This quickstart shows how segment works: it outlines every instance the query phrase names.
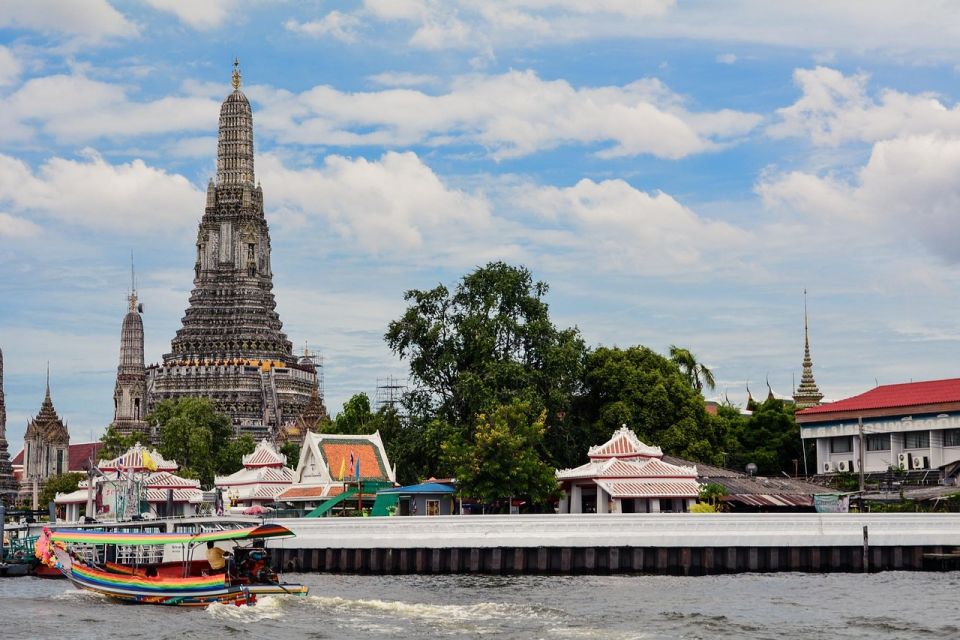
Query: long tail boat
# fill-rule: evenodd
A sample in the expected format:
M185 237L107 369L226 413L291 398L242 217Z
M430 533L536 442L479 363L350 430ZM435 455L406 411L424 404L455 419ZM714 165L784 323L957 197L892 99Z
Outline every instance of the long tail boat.
M259 595L306 595L309 589L303 585L282 583L270 566L270 558L262 543L263 539L295 535L280 525L265 524L257 527L190 534L166 533L128 533L81 530L45 530L36 546L37 557L49 566L55 566L77 587L121 600L136 603L203 607L214 603L235 604L254 604ZM77 550L91 546L142 546L183 544L183 561L167 565L123 565L112 562L95 563L83 560ZM193 561L193 551L202 543L249 542L247 546L237 545L234 550L234 562L229 563L227 573L213 573L205 568L205 562Z

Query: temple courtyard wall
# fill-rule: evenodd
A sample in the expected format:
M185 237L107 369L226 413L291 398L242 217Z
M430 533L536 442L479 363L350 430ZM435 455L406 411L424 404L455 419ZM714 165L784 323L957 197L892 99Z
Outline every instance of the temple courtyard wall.
M689 575L747 572L852 572L898 570L953 570L960 567L960 514L801 514L588 514L286 519L271 520L292 529L297 538L268 541L279 569L290 571L385 574L471 573L476 574L585 574L649 573Z

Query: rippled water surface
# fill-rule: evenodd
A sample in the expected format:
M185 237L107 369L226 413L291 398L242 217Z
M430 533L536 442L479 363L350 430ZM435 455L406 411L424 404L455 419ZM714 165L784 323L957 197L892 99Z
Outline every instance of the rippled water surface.
M678 638L703 639L866 638L960 638L960 573L910 573L890 572L872 575L754 574L690 578L653 576L505 577L473 576L377 576L287 575L288 580L310 584L312 594L307 598L267 597L251 607L216 605L206 610L121 604L73 588L66 581L17 578L0 580L0 638L135 639L256 638L261 640L383 638L572 638L587 639Z

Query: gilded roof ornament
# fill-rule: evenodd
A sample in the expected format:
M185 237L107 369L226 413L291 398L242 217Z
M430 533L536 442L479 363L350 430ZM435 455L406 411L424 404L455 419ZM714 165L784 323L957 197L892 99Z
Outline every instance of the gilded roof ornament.
M241 83L241 74L239 68L239 59L235 57L233 64L234 68L232 76L232 85L235 91L240 89Z

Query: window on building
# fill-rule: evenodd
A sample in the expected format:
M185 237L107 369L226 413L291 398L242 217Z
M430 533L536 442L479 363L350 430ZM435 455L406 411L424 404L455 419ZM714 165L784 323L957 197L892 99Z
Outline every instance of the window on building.
M427 499L426 502L426 515L431 516L436 516L440 515L439 500L431 500Z
M57 455L56 472L58 476L64 473L63 466L63 461L64 451L61 449L57 449Z
M904 432L904 449L922 449L929 448L929 431Z
M866 451L887 451L891 449L891 441L890 434L872 434L866 436Z
M944 431L944 446L960 446L960 429L949 429Z
M844 437L837 437L831 438L831 453L849 453L853 451L853 440L851 436Z

